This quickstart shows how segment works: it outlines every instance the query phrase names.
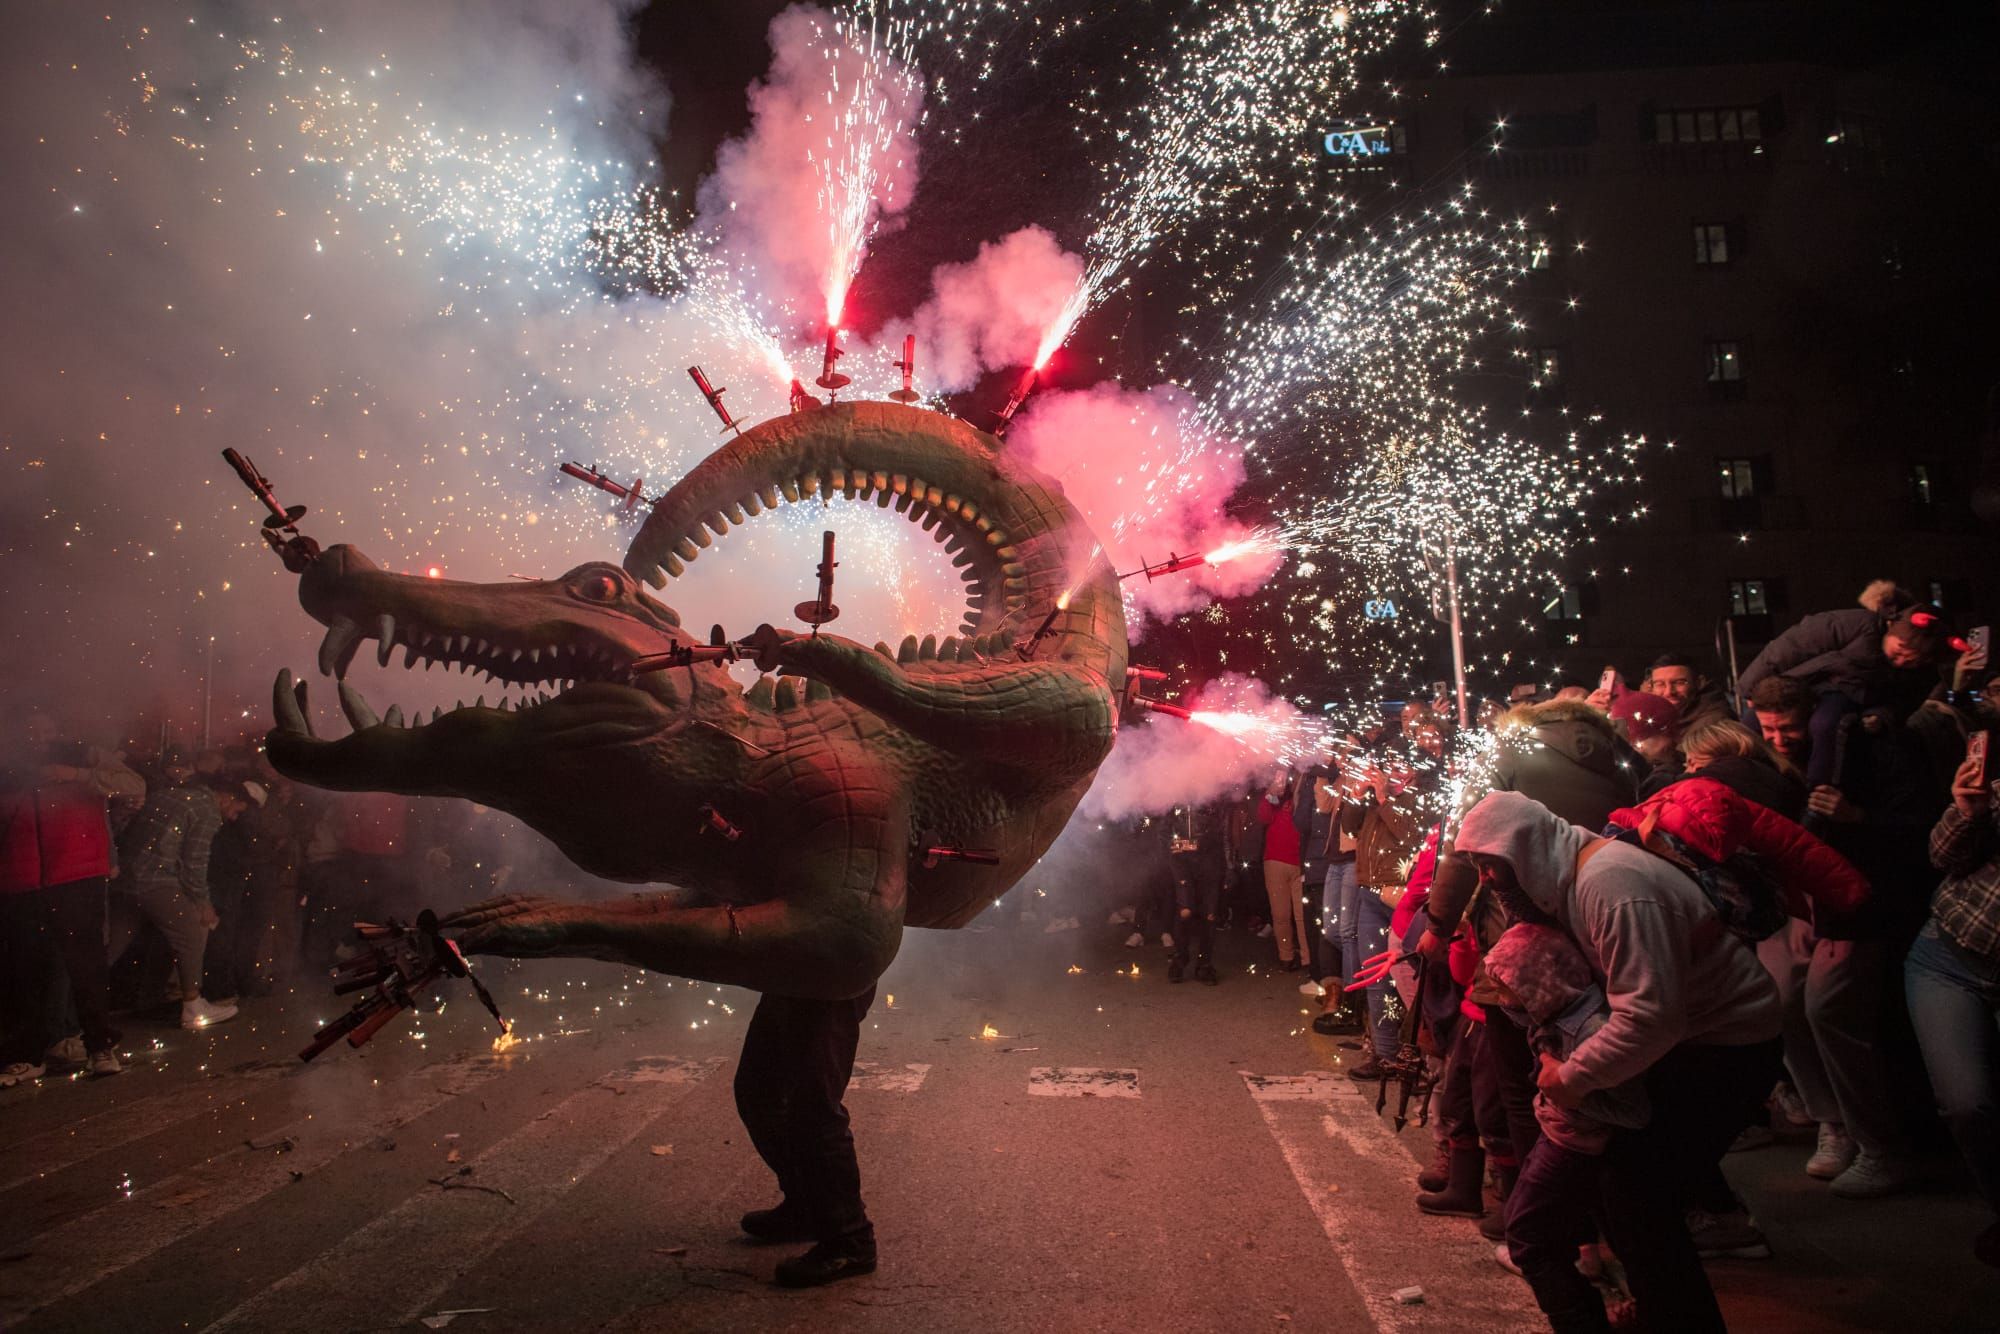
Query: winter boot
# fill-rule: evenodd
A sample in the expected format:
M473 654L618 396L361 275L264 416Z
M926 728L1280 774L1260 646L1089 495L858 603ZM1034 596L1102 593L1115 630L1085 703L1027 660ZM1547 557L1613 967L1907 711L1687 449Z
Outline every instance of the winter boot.
M1449 1155L1447 1184L1442 1191L1420 1193L1416 1198L1417 1208L1429 1214L1478 1218L1483 1215L1482 1186L1485 1155L1480 1147L1462 1148L1453 1147Z
M1519 1164L1497 1162L1493 1164L1496 1188L1497 1207L1488 1210L1479 1223L1480 1233L1489 1240L1500 1241L1505 1238L1506 1204L1519 1177Z
M1451 1151L1448 1141L1441 1138L1436 1141L1434 1157L1432 1163L1417 1175L1416 1182L1423 1192L1434 1193L1443 1191L1449 1180Z

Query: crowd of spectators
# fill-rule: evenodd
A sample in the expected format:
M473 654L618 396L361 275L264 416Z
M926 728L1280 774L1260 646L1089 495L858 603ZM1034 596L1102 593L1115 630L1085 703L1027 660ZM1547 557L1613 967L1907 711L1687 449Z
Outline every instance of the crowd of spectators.
M1918 1144L1945 1126L1983 1198L2000 1214L2000 830L1984 739L2000 719L2000 675L1990 671L1983 631L1958 639L1940 610L1880 583L1855 608L1809 616L1766 646L1728 691L1693 654L1666 654L1630 684L1622 672L1480 708L1478 726L1456 735L1448 700L1415 701L1334 747L1330 763L1287 768L1239 799L1170 817L1177 882L1207 878L1217 893L1184 888L1173 902L1143 890L1130 946L1158 931L1205 964L1217 915L1253 929L1320 1007L1313 1029L1355 1039L1354 1078L1374 1081L1413 1039L1429 1070L1435 1160L1418 1176L1417 1208L1477 1220L1501 1263L1524 1275L1555 1330L1722 1328L1702 1259L1770 1257L1770 1242L1722 1170L1727 1155L1796 1143L1802 1169L1838 1201L1869 1201L1924 1186ZM1610 1256L1632 1301L1608 1306L1597 1283ZM1976 1238L1977 1258L2000 1266L2000 1223Z
M199 751L165 742L145 753L87 743L48 712L30 712L0 770L0 1089L60 1074L116 1075L133 1052L121 1029L171 1026L198 1033L232 1022L245 1006L318 976L353 944L352 923L413 916L424 904L458 904L497 893L515 872L535 871L538 884L565 874L545 843L498 814L463 802L376 794L333 794L295 785L272 770L252 743Z

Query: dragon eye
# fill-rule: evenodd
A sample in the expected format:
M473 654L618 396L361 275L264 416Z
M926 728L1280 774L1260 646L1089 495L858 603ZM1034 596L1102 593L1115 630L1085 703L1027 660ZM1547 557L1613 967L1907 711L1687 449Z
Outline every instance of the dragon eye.
M608 603L616 600L621 589L616 578L607 573L600 573L586 577L577 587L577 592L587 600Z

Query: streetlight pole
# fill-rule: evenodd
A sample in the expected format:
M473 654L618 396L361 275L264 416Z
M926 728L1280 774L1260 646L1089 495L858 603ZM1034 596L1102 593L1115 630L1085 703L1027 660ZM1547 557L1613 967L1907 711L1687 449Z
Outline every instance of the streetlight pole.
M1463 730L1469 727L1470 719L1466 677L1465 659L1454 536L1448 531L1446 541L1446 577L1450 633L1452 650L1458 727Z

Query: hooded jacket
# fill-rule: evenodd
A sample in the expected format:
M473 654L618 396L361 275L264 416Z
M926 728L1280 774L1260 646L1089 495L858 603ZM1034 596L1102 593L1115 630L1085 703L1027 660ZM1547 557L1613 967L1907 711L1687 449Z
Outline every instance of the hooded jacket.
M1641 1075L1679 1044L1743 1046L1778 1037L1783 1016L1775 986L1748 946L1724 929L1702 891L1691 879L1660 857L1620 842L1604 842L1578 871L1578 856L1598 838L1518 793L1495 792L1466 814L1457 838L1458 852L1492 855L1506 861L1532 904L1571 933L1604 986L1611 1013L1604 1025L1582 1041L1561 1067L1563 1082L1579 1093L1615 1087Z
M1555 701L1535 707L1528 715L1531 726L1500 734L1493 789L1526 793L1563 819L1593 829L1600 829L1611 811L1632 801L1636 778L1644 774L1643 760L1620 742L1607 716L1588 705L1573 701Z
M1741 850L1757 857L1784 890L1790 916L1811 920L1815 909L1847 914L1860 908L1870 898L1869 882L1836 850L1788 818L1741 795L1723 783L1700 775L1678 781L1637 806L1612 812L1610 822L1629 829L1644 830L1651 825L1672 834L1712 862L1724 862Z

